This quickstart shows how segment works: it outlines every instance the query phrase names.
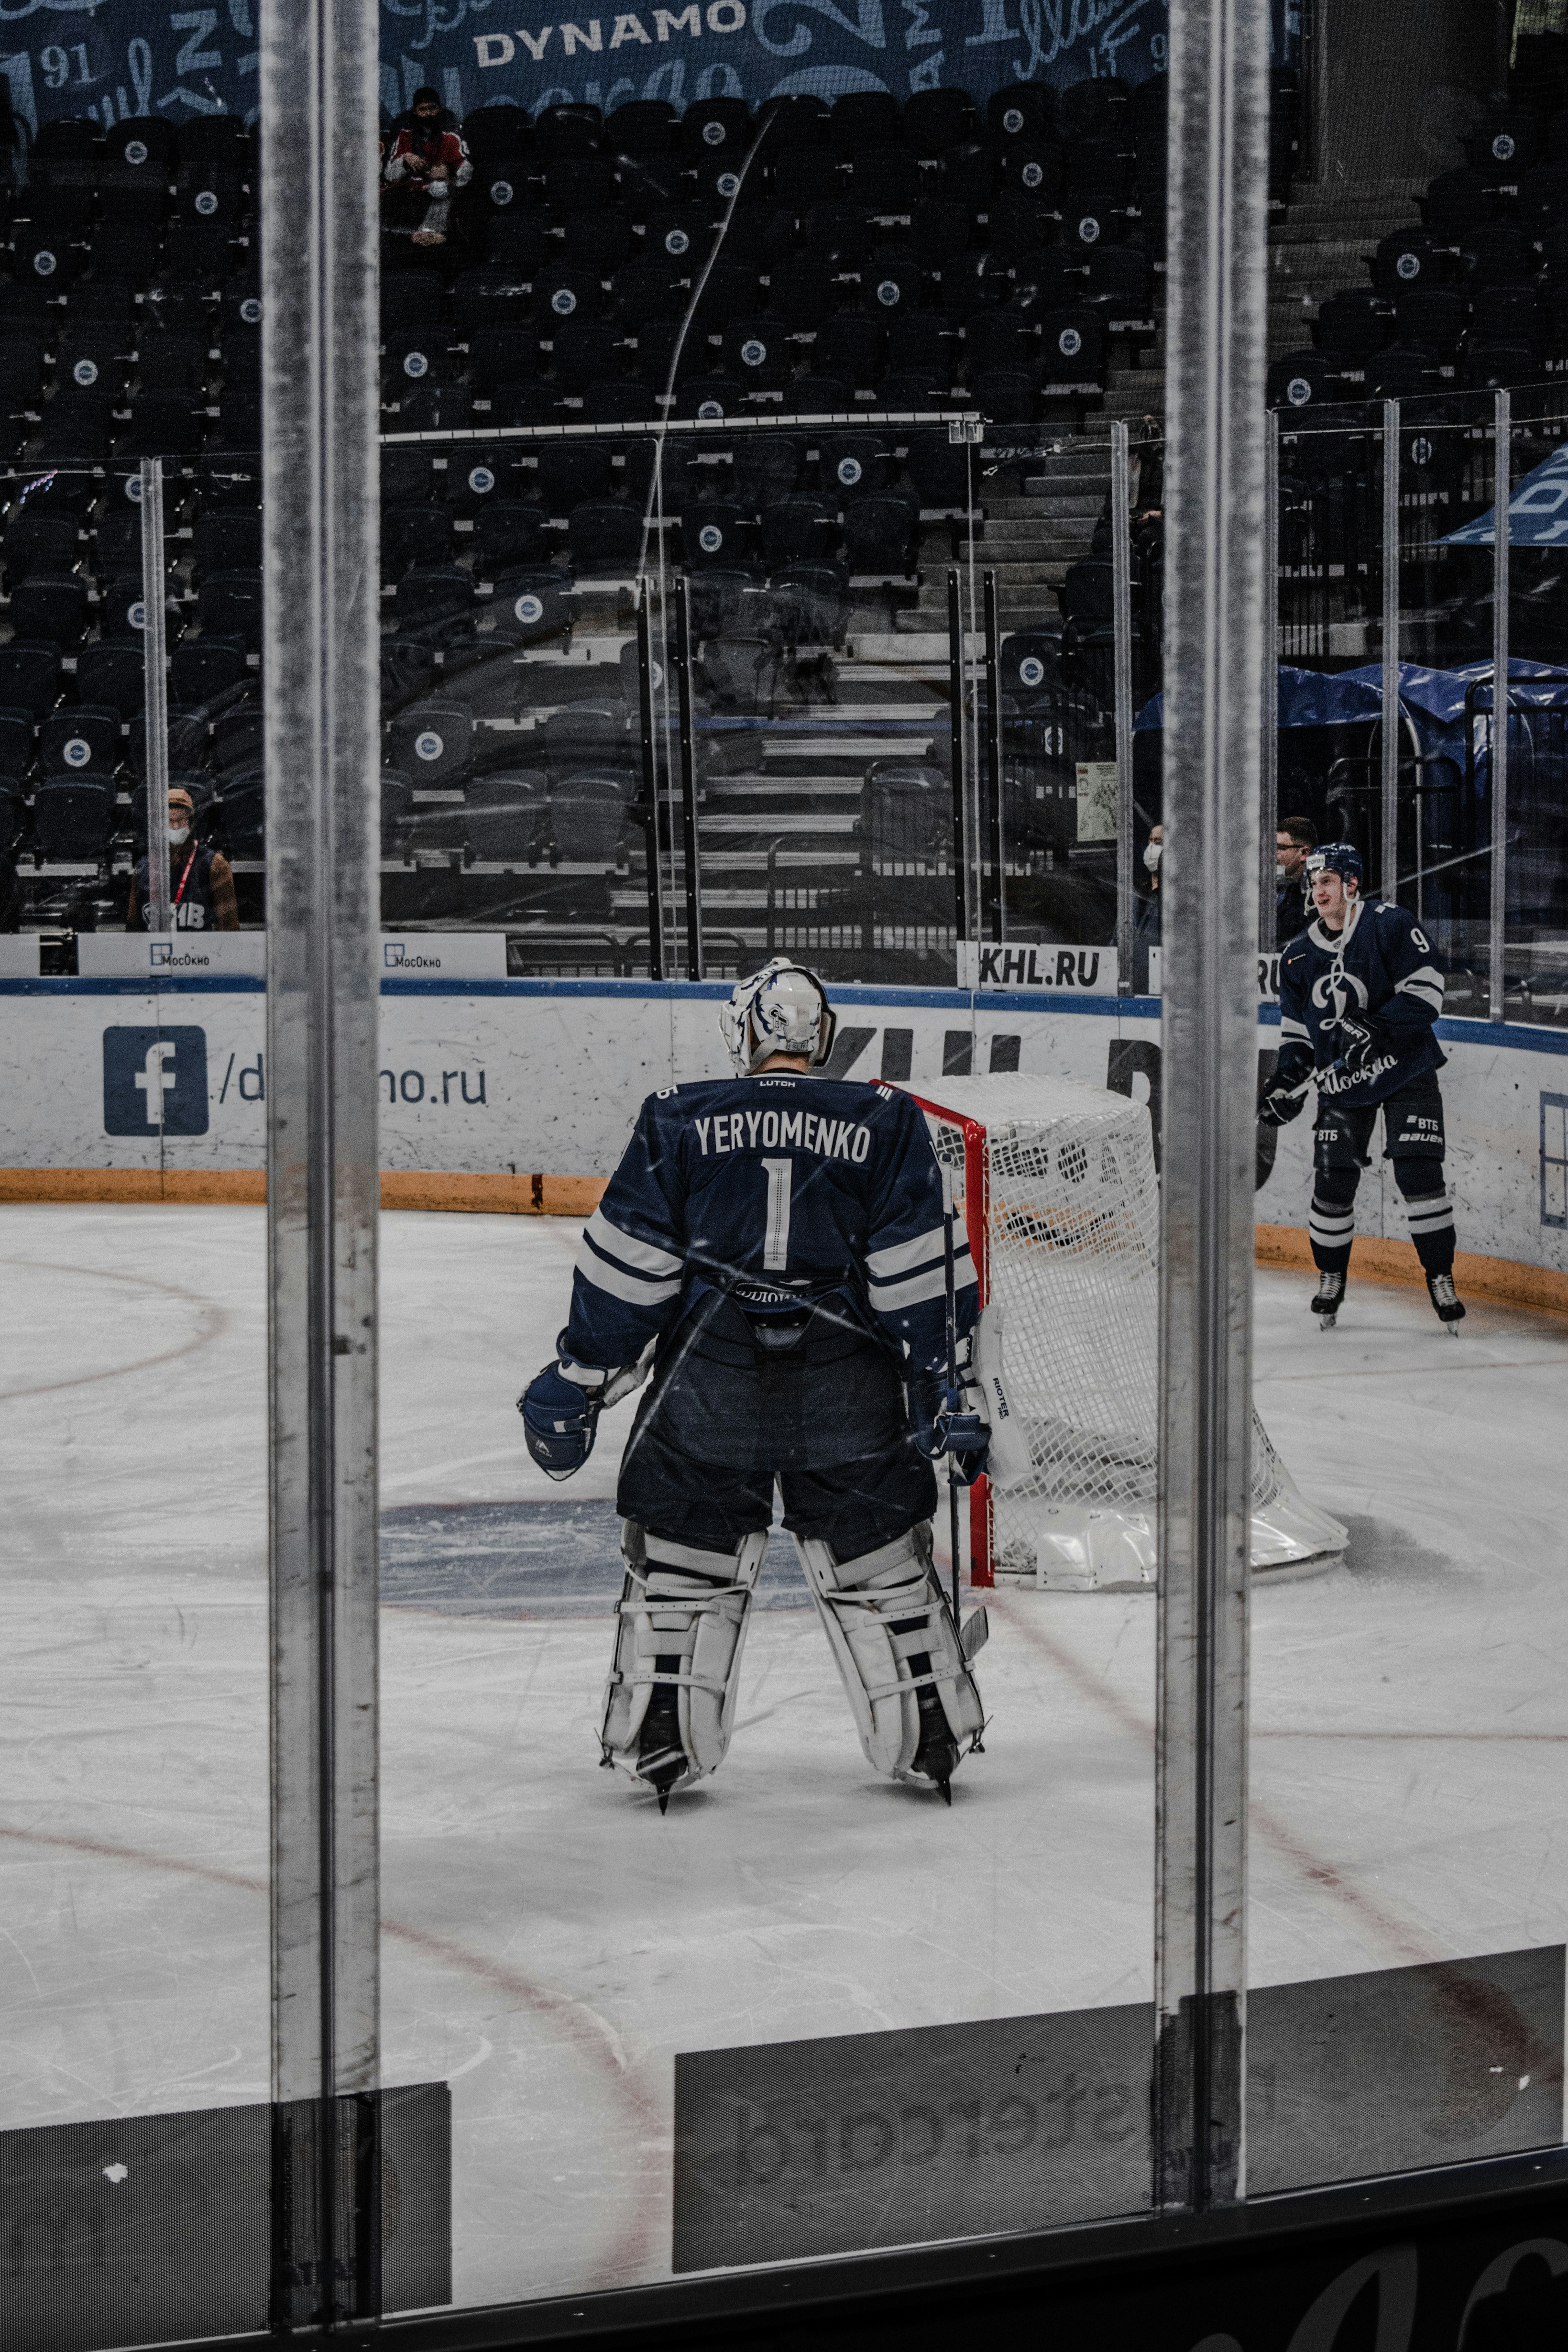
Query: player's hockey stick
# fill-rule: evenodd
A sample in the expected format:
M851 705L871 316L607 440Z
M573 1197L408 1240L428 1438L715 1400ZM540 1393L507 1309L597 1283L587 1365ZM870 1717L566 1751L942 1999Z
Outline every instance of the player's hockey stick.
M956 1412L960 1402L956 1368L955 1217L952 1170L943 1166L945 1265L945 1305L947 1403L949 1412ZM960 1613L959 1561L959 1534L960 1517L957 1486L951 1455L946 1463L949 1506L952 1606L955 1631L958 1629Z

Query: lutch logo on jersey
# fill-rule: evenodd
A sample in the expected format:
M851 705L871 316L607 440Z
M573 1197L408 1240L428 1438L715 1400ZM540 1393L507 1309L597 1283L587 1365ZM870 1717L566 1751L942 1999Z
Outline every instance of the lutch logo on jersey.
M790 1146L862 1165L868 1159L872 1139L868 1127L809 1112L768 1109L761 1112L744 1112L692 1120L704 1157L712 1154L758 1148L770 1150Z

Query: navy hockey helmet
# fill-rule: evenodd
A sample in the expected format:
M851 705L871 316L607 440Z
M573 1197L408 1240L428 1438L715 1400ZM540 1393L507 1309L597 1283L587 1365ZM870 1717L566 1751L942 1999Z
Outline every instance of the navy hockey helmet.
M811 1066L821 1066L831 1055L837 1023L817 975L780 955L754 973L739 981L718 1017L720 1034L737 1075L750 1075L772 1054L804 1055Z
M1361 855L1352 843L1339 841L1323 844L1310 853L1306 861L1305 873L1309 887L1319 873L1329 871L1337 874L1347 887L1354 882L1358 893L1364 884L1364 867Z

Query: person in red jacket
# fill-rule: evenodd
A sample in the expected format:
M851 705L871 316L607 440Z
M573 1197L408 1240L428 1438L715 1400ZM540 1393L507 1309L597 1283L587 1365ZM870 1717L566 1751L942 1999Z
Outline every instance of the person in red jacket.
M444 111L438 93L429 86L416 91L410 110L399 121L384 173L386 183L428 199L421 224L413 232L413 243L431 247L445 242L448 205L452 192L467 184L473 175L473 165L461 135L444 120Z

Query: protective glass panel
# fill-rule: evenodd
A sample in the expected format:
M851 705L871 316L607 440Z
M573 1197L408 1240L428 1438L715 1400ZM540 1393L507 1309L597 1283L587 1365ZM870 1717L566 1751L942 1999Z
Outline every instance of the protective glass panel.
M1522 287L1517 142L1536 136L1528 109L1477 124L1466 163L1429 190L1426 227L1380 231L1370 289L1340 289L1320 304L1312 350L1275 367L1281 438L1276 908L1281 986L1260 1027L1255 1391L1258 1412L1326 1533L1316 1559L1254 1568L1252 1607L1248 2112L1249 2195L1461 2162L1562 2141L1563 1934L1554 1797L1541 1764L1563 1733L1547 1681L1494 1674L1486 1661L1539 1639L1563 1503L1551 1442L1567 1360L1558 1202L1553 957L1560 827L1554 815L1555 565L1549 542L1509 551L1509 786L1500 806L1495 773L1496 511L1556 450L1561 401L1542 358L1489 342L1485 322L1538 299ZM1344 845L1312 891L1303 853L1324 840ZM1512 422L1499 456L1497 384L1511 384ZM1461 282L1437 247L1450 236L1472 277Z
M570 110L476 127L485 282L389 221L383 293L383 955L382 1462L383 2014L388 2079L451 2085L455 2301L542 2295L1147 2210L1153 1790L1154 1172L1150 1043L1100 1013L1062 1065L1058 1027L1028 1003L987 1004L958 950L988 939L985 891L1018 888L1020 937L1067 942L1027 894L1079 845L1025 804L1040 763L1057 793L1081 756L1114 761L1107 639L1062 658L1059 582L1092 548L1110 482L1098 404L1112 367L1158 354L1153 268L1134 233L1045 351L1035 249L990 264L982 213L1000 153L965 99L965 159L880 158L940 205L923 253L902 218L816 217L806 183L859 169L815 131L751 146L766 204L717 202L691 142L752 134L730 99L674 119L653 102L580 163L609 166L631 246L569 279L581 221L549 145ZM995 1229L1040 1462L1012 1505L934 1475L911 1433L904 1373L920 1430L948 1385L945 1168L954 1207L954 1349L967 1337ZM834 1003L798 1066L737 1076L716 1024L734 982L779 954L820 973ZM1040 1351L1059 1245L1072 1260L1080 1447L1136 1454L1113 1529L1046 1442L1062 1385ZM572 1381L536 1393L532 1460L511 1400L560 1353L591 1378L623 1370L570 1484ZM388 308L426 302L452 348L435 395L394 383ZM1072 1819L1038 1803L1064 1739L1092 1758ZM1084 943L1113 935L1114 858L1100 835L1082 852L1098 886ZM526 202L494 158L507 137L537 157ZM1113 1336L1095 1330L1095 1286L1132 1297ZM1074 1189L1081 1152L1094 1203L1120 1202L1113 1236ZM393 478L414 520L394 547Z
M237 212L193 283L162 246L174 170L153 167L143 234L121 239L115 188L142 165L99 145L83 158L68 200L42 166L13 200L14 234L29 237L37 299L19 275L5 290L6 634L0 646L1 984L12 1066L3 1151L4 1495L10 1538L1 1611L0 1717L7 1731L5 2058L0 2072L0 2168L10 2242L0 2306L9 2340L105 2345L265 2327L271 2295L269 2011L265 933L259 869L256 459L225 446L253 337L243 236L248 141L235 144ZM224 632L211 606L217 574L246 617ZM143 479L146 453L161 453L162 508Z
M1564 476L1568 404L1560 386L1523 390L1511 397L1509 578L1510 711L1506 789L1503 981L1503 1018L1537 1026L1560 1027L1568 1020L1568 835L1563 787L1568 748L1568 612L1564 606L1562 561L1550 533ZM1479 712L1473 761L1485 775L1491 769L1495 720Z

